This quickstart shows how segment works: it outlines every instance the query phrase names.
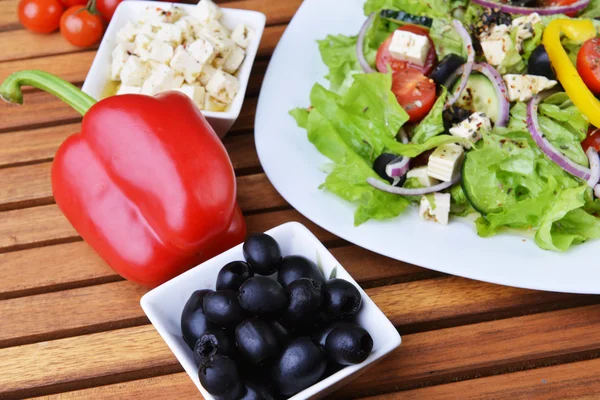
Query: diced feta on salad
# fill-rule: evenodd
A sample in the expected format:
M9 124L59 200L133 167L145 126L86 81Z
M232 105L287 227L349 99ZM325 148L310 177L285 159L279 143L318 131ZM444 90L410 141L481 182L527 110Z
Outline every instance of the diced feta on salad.
M505 81L508 93L509 101L527 101L540 92L554 87L557 83L557 81L549 79L543 76L522 74L524 75L514 74L507 74L503 76L503 80Z
M471 142L465 143L462 145L469 150L471 147L471 143L475 143L482 138L482 130L491 131L491 120L483 113L479 112L475 112L468 118L453 126L449 131L451 135L467 139Z
M451 200L451 195L448 193L433 193L422 197L420 202L419 213L420 217L425 220L431 220L444 225L448 224Z
M489 32L483 33L480 38L481 47L488 63L494 66L500 65L504 60L508 52L513 45L510 36L510 31L507 25L501 24L503 25L496 25L491 28Z
M111 80L121 82L116 94L140 93L150 95L169 90L177 90L187 95L201 109L213 111L225 111L239 91L239 81L235 75L241 67L246 56L246 49L254 37L254 31L244 24L233 27L227 27L221 23L222 11L212 0L202 0L189 14L177 6L166 10L159 7L148 7L138 21L129 21L117 34L117 44L113 50L110 75Z
M431 177L449 183L458 172L464 158L464 151L461 146L453 143L449 143L436 148L429 158L427 169L427 174Z
M425 63L430 47L429 39L425 36L406 31L396 30L392 36L392 40L389 46L389 50L392 57L396 59L409 62L422 67Z

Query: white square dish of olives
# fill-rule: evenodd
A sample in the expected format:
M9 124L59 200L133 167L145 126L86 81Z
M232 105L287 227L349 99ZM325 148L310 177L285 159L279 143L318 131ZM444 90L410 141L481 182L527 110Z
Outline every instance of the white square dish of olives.
M293 272L269 275L273 285L263 279L270 271L267 265L260 265L261 249L259 244L258 255L252 255L252 239L255 244L266 235L253 235L245 242L227 251L148 292L141 300L141 306L151 322L175 355L205 399L232 398L254 398L250 391L258 391L258 398L269 396L260 392L263 387L274 395L287 397L295 400L322 398L356 378L363 369L384 357L401 344L401 338L394 326L320 241L302 223L290 222L269 230L266 234L274 239L282 256L300 256L311 261L321 271L322 282L317 274L309 278L323 294L323 299L319 300L319 312L307 313L305 307L311 307L311 301L300 295L296 310L292 308L294 287L301 293L311 292L312 286L293 277ZM262 320L277 324L269 327L277 335L278 353L266 359L270 349L258 349L258 353L240 341L248 333L262 329ZM359 338L361 347L367 347L368 353L361 356L343 351L336 353L335 343L330 332L339 332L343 337L345 325L355 325L354 332L369 332ZM194 307L194 303L203 303L206 311L206 295L216 305L212 321L219 320L220 324L215 324L201 315L200 325L204 322L212 325L204 328L200 339L201 332L190 332L186 316ZM263 284L277 291L281 285L289 300L284 310L277 310L277 292L271 302L255 301L250 297L252 286L262 288ZM335 296L324 296L327 285L330 291L343 286L360 296L359 309L353 300L350 305L337 302ZM282 365L291 365L286 356L299 351L309 357L310 369L302 365L286 373L279 373ZM237 298L242 307L235 302L235 311L225 307L224 315L219 315L219 303L227 304L228 291L237 289L241 295ZM221 385L213 380L214 376L229 377L231 367L239 371L241 385L235 382ZM233 350L228 350L221 342L222 332L229 332ZM247 369L255 372L250 379L245 376ZM308 387L306 383L315 381L315 369L320 378ZM250 274L244 271L245 260L250 267ZM303 376L308 369L312 371L312 376ZM235 351L235 356L226 356L228 351ZM283 328L283 339L277 327ZM261 386L263 381L269 383L269 387ZM329 327L342 326L332 331ZM332 369L338 363L346 364ZM201 376L207 388L202 386Z

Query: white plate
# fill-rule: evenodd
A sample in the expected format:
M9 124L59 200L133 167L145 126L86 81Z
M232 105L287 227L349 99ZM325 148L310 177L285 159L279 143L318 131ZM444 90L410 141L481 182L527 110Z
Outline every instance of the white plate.
M344 268L312 233L304 226L296 222L281 225L266 232L277 240L284 255L296 254L305 256L320 265L326 277L329 277L335 267L337 277L349 281L359 289L363 303L357 317L357 323L368 331L373 339L373 351L363 363L347 367L293 396L288 400L297 400L318 399L326 396L356 378L370 366L401 345L401 337L393 325ZM192 352L182 338L180 323L181 312L190 295L197 289L214 289L217 276L222 267L229 262L243 259L242 243L152 290L141 298L141 306L150 320L177 358L206 400L215 399L201 386L198 376L198 369L194 361Z
M327 161L307 139L305 130L298 128L288 111L297 106L309 106L309 93L316 80L328 87L325 77L327 70L321 60L316 41L330 34L356 35L365 18L362 12L363 0L305 0L285 32L274 53L265 77L258 104L255 135L257 151L265 173L278 191L291 205L308 218L325 229L355 244L383 255L438 271L494 283L527 288L566 292L600 294L600 266L596 257L600 242L594 241L575 247L564 254L540 250L531 239L505 234L489 238L479 238L471 221L454 218L448 226L420 220L415 210L409 210L396 219L382 222L370 221L358 227L352 226L355 206L331 194L317 189L327 176L320 169Z

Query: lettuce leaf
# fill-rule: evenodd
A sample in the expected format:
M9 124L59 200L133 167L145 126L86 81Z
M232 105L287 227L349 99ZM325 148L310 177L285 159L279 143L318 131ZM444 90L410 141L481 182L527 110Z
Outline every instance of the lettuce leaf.
M426 16L432 18L447 18L450 13L452 12L453 2L445 0L367 0L364 5L364 11L366 16L373 12L377 12L383 9L391 9L404 11L413 15L422 16Z
M330 89L336 92L344 92L351 85L353 74L361 71L356 55L356 44L357 36L350 37L342 35L328 35L325 39L317 41L323 62L329 68L329 72L326 77L330 82Z
M442 92L427 115L413 130L412 141L416 143L421 144L425 142L429 139L445 131L444 124L442 115L447 96L447 89L442 85Z
M466 60L467 55L465 51L461 37L452 25L451 21L447 19L435 18L430 29L429 35L433 42L435 47L438 59L439 61L449 54L458 54Z

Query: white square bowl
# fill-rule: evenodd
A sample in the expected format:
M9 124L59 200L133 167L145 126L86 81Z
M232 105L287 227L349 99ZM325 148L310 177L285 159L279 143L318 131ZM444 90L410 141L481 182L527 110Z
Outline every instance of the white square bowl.
M117 33L129 21L137 20L147 7L159 7L167 10L173 7L180 7L188 12L196 6L182 3L164 3L152 1L123 1L118 6L108 26L82 88L83 91L97 100L101 99L110 80L110 73L112 57L112 51L117 43L116 37ZM242 22L255 30L255 36L246 50L246 56L237 74L240 84L239 91L228 109L222 112L208 111L201 110L203 114L219 136L223 137L231 127L239 116L245 95L251 71L263 33L266 21L265 15L256 11L222 8L223 16L220 21L228 28L232 29Z
M302 255L316 262L322 269L327 279L336 268L336 276L352 283L359 289L362 297L362 307L357 317L357 322L369 332L374 342L372 353L363 363L347 367L293 396L293 400L315 399L324 397L354 379L368 367L389 353L401 344L401 338L394 326L320 241L302 224L295 222L289 222L265 232L277 240L284 255ZM142 297L141 306L151 322L170 348L203 395L206 400L215 399L201 386L198 376L198 368L194 361L192 352L182 338L180 320L183 307L192 293L200 289L214 289L218 273L223 266L232 261L243 260L242 243L152 290Z

